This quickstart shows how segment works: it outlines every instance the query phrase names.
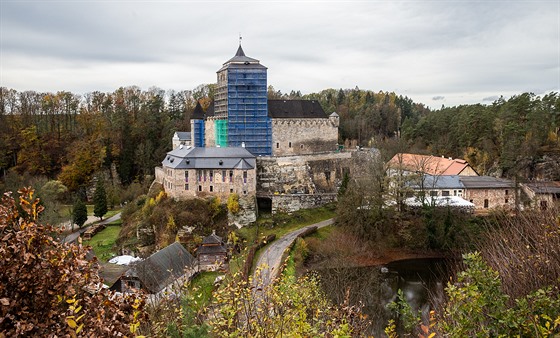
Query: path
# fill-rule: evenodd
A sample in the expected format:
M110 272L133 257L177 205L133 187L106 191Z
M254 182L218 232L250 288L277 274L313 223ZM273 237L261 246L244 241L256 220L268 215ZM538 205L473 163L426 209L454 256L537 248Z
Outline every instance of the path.
M296 239L303 232L312 227L321 228L335 223L333 218L321 222L306 226L300 229L291 232L273 242L267 247L263 251L260 256L257 263L257 269L261 267L261 280L258 287L264 287L272 283L277 277L281 267L283 254L287 249Z
M72 233L64 238L63 243L71 243L76 241L80 235L86 231L94 222L97 218L97 217L92 216L88 216L88 221L85 223L90 225L86 226L85 226ZM118 213L100 222L94 224L107 224L121 219L121 212ZM92 223L91 218L93 218L93 222Z

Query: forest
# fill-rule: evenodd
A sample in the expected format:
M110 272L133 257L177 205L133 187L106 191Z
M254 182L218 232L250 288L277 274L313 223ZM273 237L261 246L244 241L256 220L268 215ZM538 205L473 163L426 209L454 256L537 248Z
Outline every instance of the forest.
M175 131L190 131L190 114L199 99L205 107L213 99L214 85L201 85L192 90L167 91L157 88L143 90L137 87L120 88L111 93L94 92L80 95L65 91L54 93L22 92L0 87L0 173L5 186L10 180L9 175L43 176L51 180L58 179L72 192L84 193L96 173L105 171L112 182L126 186L135 181L142 182L153 174L154 168L170 149L170 139ZM509 177L560 179L560 173L556 166L547 166L546 170L541 170L543 161L552 161L558 165L560 118L560 97L554 92L541 97L527 92L507 99L501 98L490 105L465 105L431 110L407 97L391 92L376 92L359 89L327 89L320 92L304 95L297 91L284 94L269 85L269 99L317 99L327 113L336 112L340 115L340 143L372 146L374 140L399 138L405 142L409 151L436 155L464 158L481 174Z

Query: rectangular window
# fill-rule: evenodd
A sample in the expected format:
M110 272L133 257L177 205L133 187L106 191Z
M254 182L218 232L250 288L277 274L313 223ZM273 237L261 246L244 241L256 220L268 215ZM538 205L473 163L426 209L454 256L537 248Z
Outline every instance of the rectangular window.
M233 171L230 170L229 173L229 181L230 183L233 182Z
M205 170L203 170L203 179L205 183L207 179L207 171Z
M450 192L448 191L442 191L442 196L450 196Z
M436 191L430 191L430 196L434 197L437 196L438 196L438 192Z
M509 201L508 198L505 198L505 204L508 204Z
M279 143L276 143L276 148L279 148Z
M484 199L484 208L488 208L489 206L489 200L488 199Z
M243 171L243 183L247 183L247 171Z
M198 187L198 191L201 192L202 190L202 185L199 185Z
M202 180L202 172L201 170L197 170L197 178L198 182L201 182Z
M213 182L213 170L210 170L209 173L209 178L210 182Z
M189 190L189 184L185 184L185 190Z
M224 169L222 172L222 182L225 182L226 180L226 172Z
M293 147L292 146L292 143L290 141L289 143L289 148Z
M505 195L508 196L509 192L509 190L505 190Z
M209 188L211 193L212 191L213 193L213 186L211 186Z
M188 171L185 171L185 182L188 182L189 176Z
M230 188L230 193L233 193L234 191L234 189L232 188Z

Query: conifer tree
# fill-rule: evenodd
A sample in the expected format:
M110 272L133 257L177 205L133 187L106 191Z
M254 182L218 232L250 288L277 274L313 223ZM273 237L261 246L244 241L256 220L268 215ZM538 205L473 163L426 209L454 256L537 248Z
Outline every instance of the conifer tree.
M80 228L84 225L87 220L87 208L84 202L79 198L75 201L73 208L73 224L75 224Z
M104 215L108 212L107 201L107 197L104 185L101 179L98 179L95 190L94 195L94 217L98 217L102 220Z

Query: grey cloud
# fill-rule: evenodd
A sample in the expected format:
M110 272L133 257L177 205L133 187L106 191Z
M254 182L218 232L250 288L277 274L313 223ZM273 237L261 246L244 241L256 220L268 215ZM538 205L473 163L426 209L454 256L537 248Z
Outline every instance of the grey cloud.
M431 98L433 99L431 100L436 101L443 100L446 98L443 96L435 96Z
M495 96L491 96L485 97L481 100L484 102L493 102L499 99L501 97L497 95L493 95Z

